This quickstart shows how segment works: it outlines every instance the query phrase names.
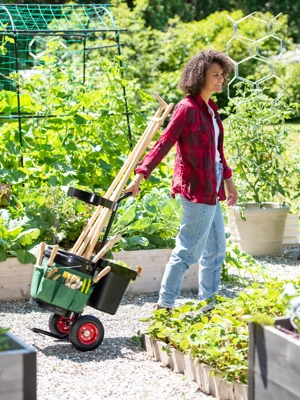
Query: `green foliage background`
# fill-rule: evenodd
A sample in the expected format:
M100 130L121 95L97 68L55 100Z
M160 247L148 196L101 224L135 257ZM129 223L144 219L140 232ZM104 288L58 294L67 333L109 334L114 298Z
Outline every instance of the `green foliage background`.
M222 1L208 2L204 11L198 2L139 0L135 2L112 0L114 18L118 27L129 29L121 34L122 56L117 55L109 48L104 52L93 50L88 53L86 83L82 85L82 46L77 42L69 43L63 38L49 41L39 66L33 67L34 73L29 77L14 74L10 75L12 89L0 91L0 114L6 118L0 120L0 181L12 185L13 199L5 212L1 209L2 235L0 259L4 259L9 254L18 254L23 261L28 260L29 254L19 252L24 249L29 250L42 240L57 242L68 247L91 213L90 209L83 209L75 202L68 203L60 186L74 186L103 195L112 182L131 150L146 127L147 117L152 115L158 106L151 95L155 90L168 102L176 103L183 97L177 86L181 71L186 62L200 50L211 48L223 51L233 34L232 24L227 16L236 21L244 17L244 8L238 9L229 1L227 11L219 11L225 6ZM176 234L176 226L169 226L172 213L178 218L178 205L172 209L163 206L164 213L158 211L158 202L167 203L166 191L171 181L173 161L171 152L142 187L141 202L136 205L133 218L126 226L122 226L124 240L120 245L133 249L139 246L171 246ZM286 82L286 100L297 101L300 97L299 64L281 65L279 72ZM293 49L295 35L291 23L291 16L283 15L275 22L274 31L282 40L286 49ZM257 39L267 33L254 18L239 24L240 34ZM33 114L41 118L23 118L21 147L18 121L9 117L17 112L17 98L15 88L17 81L20 86L22 115ZM228 52L235 61L247 57L248 49L240 41L233 41ZM115 43L115 35L107 34L95 34L91 39L91 48ZM240 74L252 76L253 80L260 78L262 68L254 62L244 63ZM275 40L262 43L260 50L264 55L273 56L277 54L278 44ZM128 136L123 88L126 89L132 136ZM219 107L225 107L228 102L226 91L216 97ZM62 60L59 56L64 42L72 56ZM5 37L1 47L1 55L13 44ZM152 191L154 187L159 189L157 201L144 195ZM17 228L12 235L9 219L15 219ZM38 221L32 217L32 204L36 208ZM276 81L268 94L276 96ZM137 231L144 232L141 239L132 239L139 236ZM262 17L273 18L268 12ZM156 212L151 212L150 207L156 207ZM58 201L49 202L49 196ZM120 216L127 213L121 209ZM118 231L118 220L114 229ZM22 238L26 231L26 241ZM256 10L265 10L258 6Z
M196 0L171 0L167 1L161 0L150 0L143 7L143 18L146 22L147 26L160 30L165 29L168 24L168 20L176 15L184 22L199 21L217 11L232 11L240 9L245 15L256 11L269 12L275 15L282 13L289 16L289 35L292 36L295 42L300 42L300 29L298 21L299 15L299 6L297 1L281 0L275 0L271 1L263 0L251 0L247 1L239 0L209 0L204 2ZM144 2L141 0L110 0L75 0L74 4L112 4L116 5L125 4L132 10L137 5ZM26 0L26 2L22 0L1 0L0 4L49 4L49 0ZM65 4L70 2L64 0L52 0L50 4Z

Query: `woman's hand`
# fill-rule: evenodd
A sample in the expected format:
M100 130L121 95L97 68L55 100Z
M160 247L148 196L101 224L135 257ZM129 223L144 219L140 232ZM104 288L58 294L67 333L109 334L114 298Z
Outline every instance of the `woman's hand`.
M238 198L238 194L234 184L232 178L227 179L229 180L225 180L225 185L227 197L227 206L234 206L237 202Z
M126 188L124 191L124 193L132 192L132 196L135 197L138 193L139 195L140 189L140 183L144 176L143 174L136 174L132 181L130 183Z

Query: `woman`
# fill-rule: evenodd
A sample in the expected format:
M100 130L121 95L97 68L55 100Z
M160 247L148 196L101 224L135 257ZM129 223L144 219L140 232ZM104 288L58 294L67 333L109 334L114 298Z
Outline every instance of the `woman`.
M217 293L220 282L222 264L225 258L225 248L226 244L223 217L219 201L226 200L225 191L226 187L228 207L236 204L238 196L232 178L232 172L227 164L223 150L223 128L217 106L210 98L213 93L222 91L224 81L232 70L232 64L229 58L223 53L212 50L207 50L199 53L188 62L183 70L179 87L187 96L176 105L167 128L136 169L136 175L124 192L132 192L133 197L138 194L141 180L148 178L151 173L173 146L176 142L176 153L171 195L179 194L181 198L183 213L179 232L176 239L176 244L165 270L161 285L157 309L163 308L170 309L174 307L175 300L179 296L185 274L189 267L199 261L200 265L199 276L199 300L206 300L211 298Z

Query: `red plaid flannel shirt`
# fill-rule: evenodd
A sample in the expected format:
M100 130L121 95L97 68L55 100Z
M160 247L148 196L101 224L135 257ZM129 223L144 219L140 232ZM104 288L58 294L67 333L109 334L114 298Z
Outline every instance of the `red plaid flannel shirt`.
M200 95L195 96L188 96L179 102L176 106L166 129L138 166L135 172L144 174L147 179L155 168L162 160L176 143L176 149L175 164L171 194L173 198L175 194L180 194L187 199L193 202L211 205L215 205L217 197L221 200L225 200L224 179L231 178L232 172L227 163L223 151L224 129L219 115L217 106L210 98L209 105L215 111L216 120L220 129L218 144L218 148L223 168L223 179L220 188L219 193L216 193L216 162L215 137L212 118L208 111L208 107Z

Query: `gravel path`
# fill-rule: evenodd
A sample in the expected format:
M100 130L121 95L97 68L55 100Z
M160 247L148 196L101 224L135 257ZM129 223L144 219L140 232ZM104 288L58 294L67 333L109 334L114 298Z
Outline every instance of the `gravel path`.
M146 325L139 319L149 316L157 299L157 293L148 294L126 294L116 315L105 314L89 307L86 308L84 314L99 316L105 328L105 337L100 347L92 352L82 353L75 350L69 342L57 340L31 331L33 327L48 329L48 320L50 313L44 310L30 306L27 301L0 302L0 325L4 327L10 327L12 333L28 344L37 349L37 360L38 400L83 400L119 399L128 400L151 400L155 399L174 400L213 400L214 398L206 395L200 391L197 384L180 374L176 374L153 359L133 340L139 330L143 331ZM300 253L300 246L284 249L280 256L257 258L265 267L268 273L286 278L300 275L300 261L296 259ZM232 296L240 289L239 285L224 283L221 287L221 295ZM190 300L195 300L197 293L193 291L183 291L177 302L178 305Z

